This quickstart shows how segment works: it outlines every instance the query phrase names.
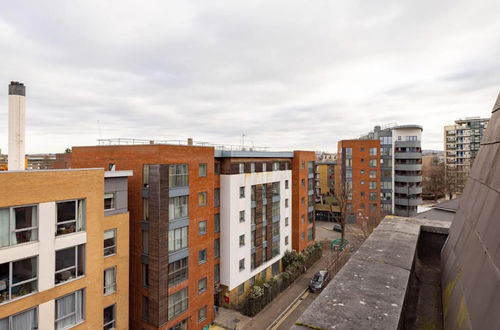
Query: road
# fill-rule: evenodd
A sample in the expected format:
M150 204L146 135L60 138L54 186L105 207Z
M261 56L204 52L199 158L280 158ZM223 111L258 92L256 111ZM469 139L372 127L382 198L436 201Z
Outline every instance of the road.
M302 314L318 295L317 293L313 293L306 291L296 303L290 309L278 323L272 330L286 330L290 329Z

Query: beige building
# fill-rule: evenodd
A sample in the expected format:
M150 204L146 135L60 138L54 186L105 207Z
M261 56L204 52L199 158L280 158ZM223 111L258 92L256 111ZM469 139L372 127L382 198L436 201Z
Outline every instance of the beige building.
M448 179L447 183L456 194L461 194L464 188L468 176L474 160L479 149L481 140L487 127L489 120L477 117L468 117L468 118L456 120L454 125L448 125L444 126L445 173Z
M18 330L37 329L128 329L129 214L127 208L127 177L132 175L132 171L106 172L102 169L73 170L7 171L0 173L0 283L0 329Z

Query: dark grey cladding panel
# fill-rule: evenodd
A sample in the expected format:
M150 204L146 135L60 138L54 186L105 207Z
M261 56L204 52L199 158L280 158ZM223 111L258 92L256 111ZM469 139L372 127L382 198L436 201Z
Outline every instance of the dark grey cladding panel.
M187 248L182 250L174 252L169 255L169 261L170 263L173 262L180 260L189 256L189 249Z
M11 82L9 85L9 95L18 95L25 96L25 92L26 90L24 84L16 82Z
M460 204L450 229L450 235L442 251L442 280L444 321L445 329L500 329L500 252L500 117L500 111L495 111L500 106L500 94L494 108L493 114L482 141L479 152L475 160L465 188L460 200Z
M116 214L124 213L128 212L128 177L111 177L105 179L104 190L105 188L105 193L115 193L115 207L113 210L105 211L105 215L108 216Z

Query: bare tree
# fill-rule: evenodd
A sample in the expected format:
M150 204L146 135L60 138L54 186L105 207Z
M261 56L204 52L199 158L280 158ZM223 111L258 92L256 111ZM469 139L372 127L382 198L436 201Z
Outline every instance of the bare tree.
M444 164L440 163L436 163L438 164L433 164L429 167L424 169L422 174L423 180L423 194L430 196L433 196L434 200L446 195L446 180Z
M341 233L341 244L345 243L344 242L345 234L345 227L348 213L347 206L352 196L352 189L350 184L346 183L339 183L333 194L329 195L325 199L326 203L329 207L330 212L332 216L336 213L338 214L338 221L342 228Z

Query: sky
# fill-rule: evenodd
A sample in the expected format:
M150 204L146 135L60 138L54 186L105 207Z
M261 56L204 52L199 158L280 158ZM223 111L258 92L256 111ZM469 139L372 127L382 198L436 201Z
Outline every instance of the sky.
M338 140L355 138L371 130L375 125L398 124L417 124L423 126L422 148L443 150L443 127L456 119L472 116L489 117L500 89L500 0L341 1L331 0L173 1L110 1L19 1L3 2L0 14L0 85L4 83L4 93L0 97L0 150L7 153L7 87L10 81L21 81L27 86L27 104L26 149L28 153L63 152L67 147L96 144L99 138L131 138L202 141L219 144L239 144L244 133L246 146L268 147L273 150L308 150L336 152Z

